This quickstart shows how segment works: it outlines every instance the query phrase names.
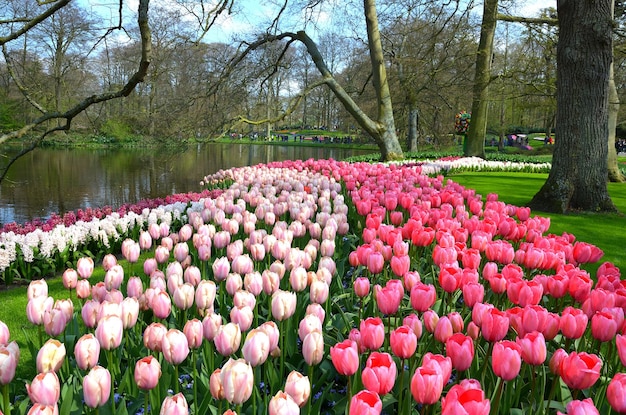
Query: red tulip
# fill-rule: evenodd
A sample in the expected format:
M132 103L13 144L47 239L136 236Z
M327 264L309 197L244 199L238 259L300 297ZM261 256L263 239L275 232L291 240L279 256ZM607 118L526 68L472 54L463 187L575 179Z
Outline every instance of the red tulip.
M350 403L349 415L380 415L382 411L382 401L377 393L367 390L362 390L353 396Z
M524 361L529 364L535 366L541 365L545 362L547 355L546 343L543 334L535 331L528 333L522 337L518 337L516 341L521 350L521 356Z
M599 379L602 366L602 361L597 355L584 352L571 352L560 361L559 369L559 373L565 384L571 388L581 390L589 388Z
M494 374L506 381L509 381L515 378L519 373L521 366L521 347L515 342L507 340L503 340L495 343L492 352L492 367Z
M591 319L591 333L594 338L602 342L611 341L616 335L618 328L618 322L614 315L607 311L600 311L595 313Z
M483 314L480 326L483 337L489 342L496 342L502 340L507 334L509 327L509 319L505 313L495 308L491 308Z
M392 331L390 335L390 346L393 353L402 359L409 359L414 354L417 347L417 337L413 330L409 326L403 325Z
M379 274L383 269L384 263L384 259L383 255L379 252L373 252L367 257L367 261L366 263L368 270L371 274Z
M432 361L429 365L418 367L412 376L410 388L413 398L418 404L429 405L435 404L440 399L444 384L443 383L443 375L440 366Z
M394 385L397 372L396 364L391 356L387 353L372 352L366 361L366 365L362 372L362 377L363 385L370 391L375 392L379 395L384 395L390 392Z
M330 354L332 363L339 374L346 376L351 376L357 372L359 365L359 353L356 342L349 339L343 341L330 348Z
M478 381L465 379L458 384L452 386L444 398L442 398L442 415L488 415L490 411L490 399L486 399Z
M569 306L562 311L560 322L560 330L565 337L571 339L578 339L583 335L587 327L588 319L587 315L581 309Z
M83 379L83 398L87 406L91 408L96 408L104 405L109 399L111 391L111 375L108 370L100 366L95 366L90 371Z
M609 403L613 409L620 413L626 413L626 373L617 373L610 382L607 388L606 395Z
M385 329L382 320L378 317L370 317L360 322L361 343L366 349L373 350L377 350L383 345L385 336Z
M434 286L429 284L419 282L413 286L410 293L410 297L411 305L414 310L418 312L424 312L430 308L434 304L436 300L436 290Z
M466 370L470 367L474 357L474 344L471 338L461 333L455 333L445 342L446 355L451 358L452 367L458 371L462 371Z

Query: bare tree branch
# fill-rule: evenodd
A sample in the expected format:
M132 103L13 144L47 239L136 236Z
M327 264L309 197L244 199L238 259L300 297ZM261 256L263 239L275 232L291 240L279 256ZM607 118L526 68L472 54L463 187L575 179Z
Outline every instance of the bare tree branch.
M48 121L58 119L65 120L65 123L53 128L49 128L38 137L27 147L9 161L7 166L4 166L0 171L0 183L6 174L9 167L20 157L37 147L45 138L49 134L56 131L69 130L73 119L92 105L102 102L114 99L128 96L140 82L143 82L150 64L152 54L151 33L148 21L149 0L140 0L138 8L138 17L137 21L141 37L141 58L137 70L126 83L118 91L112 91L90 96L86 98L71 108L64 112L45 112L39 117L20 129L4 134L0 136L0 144L12 139L22 137L32 131L37 127Z
M52 0L44 2L37 2L41 5L48 4L54 4L44 12L37 16L27 21L26 24L16 31L15 31L4 37L0 37L0 45L6 44L8 42L16 39L23 35L40 23L61 9L68 4L72 0Z

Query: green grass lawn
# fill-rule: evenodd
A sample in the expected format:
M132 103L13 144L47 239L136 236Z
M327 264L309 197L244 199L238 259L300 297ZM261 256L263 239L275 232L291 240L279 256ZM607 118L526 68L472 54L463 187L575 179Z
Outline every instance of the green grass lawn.
M599 214L587 213L562 215L535 211L533 214L550 217L551 221L550 232L556 234L567 232L573 234L577 240L588 242L597 246L603 250L605 255L600 262L610 261L622 269L626 269L626 215L626 184L614 183L609 183L609 192L614 203L621 213L615 214ZM500 201L519 206L526 206L546 180L547 174L492 172L467 172L453 174L448 177L465 187L474 189L484 196L490 193L498 193ZM593 271L595 267L591 266L588 270Z

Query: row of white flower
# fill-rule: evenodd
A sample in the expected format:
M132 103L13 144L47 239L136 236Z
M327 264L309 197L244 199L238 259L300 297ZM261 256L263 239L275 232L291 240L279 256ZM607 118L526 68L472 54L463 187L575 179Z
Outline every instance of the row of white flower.
M181 202L165 205L153 209L144 209L140 215L131 212L123 216L118 213L113 213L101 219L95 218L89 222L79 221L69 226L59 225L52 230L47 232L39 229L24 235L18 235L12 232L0 233L0 272L4 271L17 259L17 255L22 254L24 262L32 262L35 258L35 251L41 258L51 258L67 249L78 250L91 242L101 243L104 247L109 248L112 241L118 241L127 237L128 233L137 227L145 227L152 223L165 223L170 224L175 220L184 220L188 214L188 205ZM537 170L549 168L549 163L535 165L528 163L501 162L489 161L474 157L466 158L435 160L425 160L420 162L423 174L431 175L438 174L444 171L468 169L473 170L487 169L492 170L507 170L516 171L536 168ZM205 201L202 199L191 204L190 210L195 211L202 210ZM416 162L416 160L409 160L404 162Z

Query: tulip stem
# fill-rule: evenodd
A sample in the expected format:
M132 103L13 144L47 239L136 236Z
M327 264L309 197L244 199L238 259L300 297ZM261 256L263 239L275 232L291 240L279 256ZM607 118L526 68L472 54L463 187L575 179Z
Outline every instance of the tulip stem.
M308 414L312 414L312 397L314 393L313 390L313 370L314 368L311 364L308 369L308 375L309 381L311 384L311 396L308 398L307 403L307 412ZM348 390L350 385L348 383Z
M148 415L152 412L148 409L150 408L149 402L150 398L149 394L149 390L146 390L144 394L145 399L144 406L144 413Z
M3 405L4 413L8 415L11 413L10 403L9 396L9 384L5 384L4 386L3 384Z
M496 414L498 413L501 398L504 386L505 381L504 381L500 378L498 378L498 388L496 392L495 398L495 401L493 409L493 413Z
M194 414L198 414L198 404L197 385L199 377L198 375L197 366L197 359L196 350L192 348L193 375L194 373L193 382L193 389L194 399L193 403L194 409Z
M400 380L398 392L398 414L404 414L403 407L403 402L404 380L404 369L405 361L403 357L401 360L400 373L399 371Z
M179 371L178 365L172 365L174 366L175 382L174 380L175 388L175 394L178 394L180 391Z

